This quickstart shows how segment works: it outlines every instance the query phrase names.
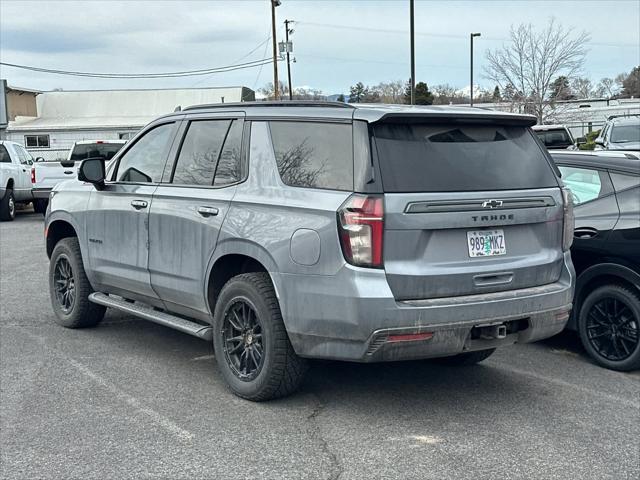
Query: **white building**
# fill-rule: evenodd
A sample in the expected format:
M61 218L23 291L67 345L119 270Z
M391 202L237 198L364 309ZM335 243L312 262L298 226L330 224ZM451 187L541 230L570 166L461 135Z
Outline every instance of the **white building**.
M32 154L50 160L66 158L67 153L75 141L88 140L129 139L142 127L158 116L172 112L178 107L185 107L198 104L227 103L255 100L255 94L251 89L244 87L215 87L211 88L136 90L57 91L39 93L35 98L37 116L16 116L14 120L10 121L5 133L5 138L25 145Z

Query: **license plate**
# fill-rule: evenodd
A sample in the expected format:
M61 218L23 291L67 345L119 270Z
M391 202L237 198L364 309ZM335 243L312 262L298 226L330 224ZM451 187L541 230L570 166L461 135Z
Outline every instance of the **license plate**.
M474 257L493 256L506 254L506 245L503 229L491 230L467 231L468 247L469 256Z

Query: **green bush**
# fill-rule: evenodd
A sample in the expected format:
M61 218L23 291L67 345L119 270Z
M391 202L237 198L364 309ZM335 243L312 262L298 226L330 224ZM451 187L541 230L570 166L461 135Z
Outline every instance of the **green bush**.
M595 143L595 139L599 136L600 132L600 130L595 130L597 131L593 131L586 134L585 137L587 141L585 144L579 145L579 149L582 150L594 150L596 145Z

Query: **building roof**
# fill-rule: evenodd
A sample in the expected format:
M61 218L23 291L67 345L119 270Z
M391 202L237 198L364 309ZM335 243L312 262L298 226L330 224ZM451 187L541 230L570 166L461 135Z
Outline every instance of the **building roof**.
M240 102L246 99L254 100L254 92L246 87L237 87L222 87L179 89L96 90L90 91L63 91L43 92L36 97L38 117L18 117L8 125L8 131L83 129L122 128L140 128L159 116L172 112L178 107L198 103Z

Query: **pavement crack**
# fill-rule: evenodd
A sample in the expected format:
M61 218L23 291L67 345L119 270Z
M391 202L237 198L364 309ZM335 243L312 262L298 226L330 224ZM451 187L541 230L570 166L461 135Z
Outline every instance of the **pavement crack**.
M317 394L312 392L311 394L315 400L315 404L311 413L307 417L308 422L310 425L310 437L319 443L323 452L330 462L330 473L329 480L339 480L344 471L344 468L334 452L329 447L327 440L323 437L318 420L319 415L323 412L325 405Z

